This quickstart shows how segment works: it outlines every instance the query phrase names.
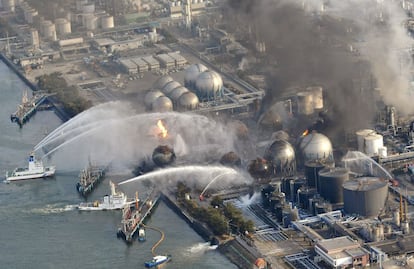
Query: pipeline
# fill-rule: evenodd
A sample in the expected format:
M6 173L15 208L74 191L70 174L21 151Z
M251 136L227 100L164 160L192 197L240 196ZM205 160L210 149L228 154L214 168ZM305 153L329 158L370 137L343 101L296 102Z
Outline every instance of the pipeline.
M162 243L165 237L165 235L163 231L158 228L150 226L143 225L144 229L145 228L151 229L160 233L161 234L161 238L155 243L151 249L152 255L155 256L156 256L155 251L158 246Z

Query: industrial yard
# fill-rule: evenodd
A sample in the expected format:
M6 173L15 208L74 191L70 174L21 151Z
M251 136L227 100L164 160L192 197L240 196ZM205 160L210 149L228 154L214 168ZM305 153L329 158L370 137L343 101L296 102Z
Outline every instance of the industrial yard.
M17 73L28 79L27 84L36 88L40 76L57 73L86 100L96 106L115 101L127 102L139 114L150 114L157 118L157 123L144 122L139 128L145 129L145 147L156 145L152 155L143 157L133 171L137 177L166 169L174 169L187 165L218 165L230 170L218 176L211 174L209 183L201 187L195 184L179 198L174 185L162 190L176 212L205 238L218 238L220 250L239 268L397 268L412 268L413 241L414 169L414 113L404 100L412 98L412 78L406 84L386 82L371 57L368 41L362 40L360 34L366 29L336 10L333 3L323 0L316 10L307 0L298 5L269 8L270 14L300 16L305 26L307 41L293 38L283 30L284 20L278 21L281 26L268 34L266 24L258 14L265 13L266 3L244 10L247 1L235 6L233 1L169 0L150 1L78 0L57 2L53 13L47 13L34 1L1 0L1 12L15 32L0 39L2 54ZM253 232L224 214L225 232L219 233L196 212L226 212L228 204L237 208L246 220L254 224ZM367 7L368 25L375 25L377 42L385 25L383 15L387 11L381 3L375 3L373 10ZM411 75L412 48L398 51L398 74L391 73L402 80L405 71ZM401 0L397 6L405 17L399 24L407 32L411 31L414 2ZM222 187L210 186L218 177L229 178L234 171L243 175L244 181ZM200 133L180 132L193 124L203 124ZM228 139L232 143L230 152L219 143ZM274 42L273 32L287 38ZM204 139L206 146L195 142L198 135ZM191 120L182 123L179 115L187 115ZM213 144L215 149L202 150ZM334 59L340 59L340 64L333 64ZM209 137L210 132L216 133L217 137ZM396 101L393 95L403 96ZM222 124L213 125L209 120Z

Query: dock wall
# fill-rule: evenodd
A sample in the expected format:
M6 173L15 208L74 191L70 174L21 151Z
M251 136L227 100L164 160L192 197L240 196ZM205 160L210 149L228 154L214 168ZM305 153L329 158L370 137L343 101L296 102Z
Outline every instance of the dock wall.
M29 80L26 77L13 62L2 53L0 51L0 60L4 62L28 87L32 90L35 91L39 90L39 88Z
M200 222L188 215L188 213L184 212L179 206L166 195L162 192L160 197L166 204L171 209L184 220L188 223L190 227L206 241L210 241L214 236L214 235L204 224Z

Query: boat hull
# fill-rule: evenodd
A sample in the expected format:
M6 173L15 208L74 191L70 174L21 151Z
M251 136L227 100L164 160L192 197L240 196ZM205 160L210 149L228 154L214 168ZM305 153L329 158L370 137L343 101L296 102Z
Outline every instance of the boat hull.
M53 169L53 171L43 172L45 173L33 174L24 175L10 176L6 176L6 181L16 181L34 179L50 177L54 176L55 172Z

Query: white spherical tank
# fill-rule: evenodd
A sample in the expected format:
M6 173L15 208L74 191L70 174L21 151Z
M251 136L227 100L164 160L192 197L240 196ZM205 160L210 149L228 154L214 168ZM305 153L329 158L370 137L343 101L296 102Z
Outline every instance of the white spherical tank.
M70 34L71 32L71 25L70 21L69 21L64 18L59 18L55 20L55 22L57 34L61 35Z
M365 137L371 134L375 134L375 131L371 129L361 129L363 130L358 130L356 133L357 141L358 151L363 152L365 151Z
M186 69L184 79L184 85L187 87L193 88L194 87L198 76L203 72L208 70L208 68L202 64L198 63L190 66Z
M169 94L170 99L175 103L177 103L182 94L183 94L189 91L186 87L182 86L180 86L172 90Z
M323 88L318 86L319 87L308 87L306 90L310 92L312 95L312 100L314 109L323 109Z
M156 112L169 112L173 110L173 106L172 102L168 97L164 96L160 96L153 102L152 106L152 110Z
M383 147L383 136L379 134L370 134L364 138L365 146L365 153L369 156L377 156L379 152L379 149Z
M199 100L197 96L197 95L192 92L189 91L181 95L178 101L180 111L181 110L193 110L197 108L199 104Z
M164 88L163 86L162 90L165 95L169 95L174 89L181 86L181 84L179 82L175 81L171 81L164 85Z
M166 84L172 81L174 81L174 80L171 76L165 75L167 76L163 76L158 79L154 84L154 88L159 89L163 89Z
M152 90L148 92L147 93L144 98L144 103L147 109L151 110L152 108L152 104L153 104L155 100L164 95L160 90Z
M303 91L305 92L301 92L297 93L296 97L297 101L297 110L298 114L303 115L309 115L315 112L314 111L313 97L312 93L307 91Z
M203 72L197 77L195 85L198 97L203 100L213 100L217 97L219 96L223 86L223 82L221 76L217 73L213 71L208 70Z
M93 14L87 14L82 17L83 19L83 24L86 28L88 30L95 30L97 27L97 17Z
M114 17L109 15L105 15L100 18L100 24L102 29L109 29L114 28Z
M300 143L299 147L302 153L305 160L333 160L333 151L331 142L328 137L319 133L313 132L303 137Z

